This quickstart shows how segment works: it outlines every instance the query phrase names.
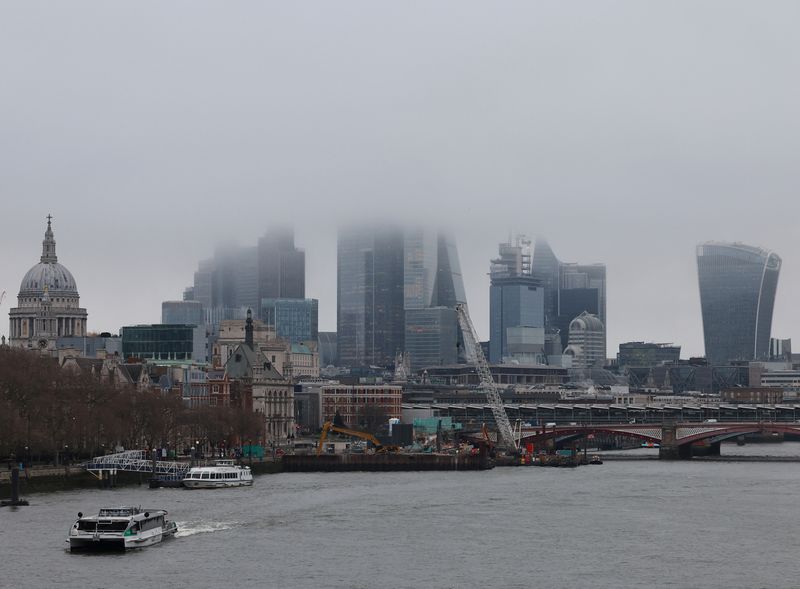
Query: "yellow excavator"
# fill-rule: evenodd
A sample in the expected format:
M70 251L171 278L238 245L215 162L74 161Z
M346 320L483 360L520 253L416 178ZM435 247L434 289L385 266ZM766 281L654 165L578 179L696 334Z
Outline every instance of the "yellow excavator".
M324 443L329 432L333 432L354 437L368 441L374 445L377 453L393 452L398 450L396 446L385 446L373 435L369 433L356 430L349 429L334 425L331 421L324 423L317 447L317 451L316 455L320 456L322 452Z

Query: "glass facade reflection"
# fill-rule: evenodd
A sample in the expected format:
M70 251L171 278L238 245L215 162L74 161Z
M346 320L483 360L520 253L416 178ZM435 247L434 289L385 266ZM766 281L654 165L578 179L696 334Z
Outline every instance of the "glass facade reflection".
M193 353L195 349L195 333L197 328L192 325L160 324L129 326L123 327L121 333L123 357L157 360L193 360ZM202 362L204 358L196 358Z
M742 244L709 242L697 246L697 261L706 357L711 364L723 364L738 360L764 360L768 358L773 309L782 258L773 252Z
M489 362L498 363L502 361L503 357L508 355L508 329L520 327L544 328L544 317L545 291L538 280L528 275L520 275L507 277L495 277L491 278L490 295L490 331Z
M339 364L349 366L389 366L393 364L396 353L403 350L404 322L404 238L402 230L395 228L366 228L340 231L337 256L337 339Z
M339 232L338 253L338 300L337 304L338 360L341 366L392 366L397 352L404 351L412 353L406 346L406 313L411 310L444 307L454 309L456 304L466 300L455 241L449 233L418 227L384 227L351 228ZM447 334L458 328L454 313L440 315L452 324L442 327L442 333ZM437 365L450 360L449 343L448 352L431 363Z
M278 338L294 343L314 341L318 340L318 299L284 299L264 298L261 302L261 315L265 324L274 330Z

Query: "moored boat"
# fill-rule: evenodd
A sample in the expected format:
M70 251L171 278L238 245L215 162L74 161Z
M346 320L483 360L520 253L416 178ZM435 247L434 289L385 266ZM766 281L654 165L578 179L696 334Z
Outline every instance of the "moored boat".
M248 486L253 484L253 478L252 473L249 467L236 465L233 460L217 460L214 466L192 467L182 481L184 486L188 488L220 488L227 487Z
M153 545L175 534L178 528L175 522L166 519L167 510L143 510L139 507L126 507L102 508L97 515L84 517L82 513L78 513L78 519L71 528L68 537L71 551L90 550L125 550Z

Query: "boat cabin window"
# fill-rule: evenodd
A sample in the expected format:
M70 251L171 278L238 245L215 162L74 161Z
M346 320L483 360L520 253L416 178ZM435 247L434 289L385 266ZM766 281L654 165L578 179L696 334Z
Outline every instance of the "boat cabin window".
M206 479L210 478L208 472L203 472L201 477L202 479Z
M99 520L97 523L97 531L102 532L123 532L127 529L129 522L128 520L117 521L111 520Z

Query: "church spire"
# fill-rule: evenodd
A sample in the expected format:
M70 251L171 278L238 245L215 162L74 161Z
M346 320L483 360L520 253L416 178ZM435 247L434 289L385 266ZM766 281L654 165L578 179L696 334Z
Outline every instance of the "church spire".
M45 234L45 238L43 242L43 247L41 259L40 259L42 263L53 263L57 262L56 249L56 242L55 242L51 226L52 215L48 214L47 219L47 228Z
M253 350L254 350L253 326L253 322L251 309L248 308L247 313L245 324L245 344Z

